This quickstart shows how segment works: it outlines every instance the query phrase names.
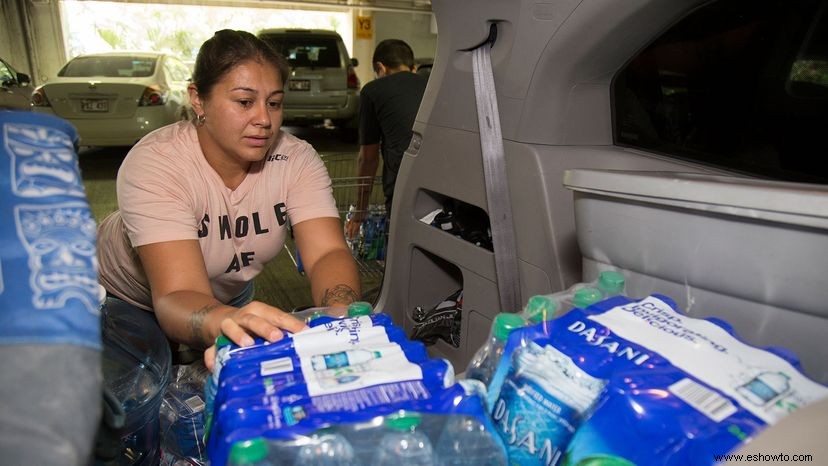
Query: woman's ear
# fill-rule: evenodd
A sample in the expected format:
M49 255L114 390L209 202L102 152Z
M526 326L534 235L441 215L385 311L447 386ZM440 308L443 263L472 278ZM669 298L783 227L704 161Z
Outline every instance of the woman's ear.
M196 115L204 115L203 107L203 103L200 98L197 88L194 84L189 84L187 89L189 97L190 103Z

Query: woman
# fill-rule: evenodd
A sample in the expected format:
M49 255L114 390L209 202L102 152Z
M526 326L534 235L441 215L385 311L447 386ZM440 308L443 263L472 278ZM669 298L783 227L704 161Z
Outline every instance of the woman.
M343 231L330 187L330 178L319 156L309 144L280 130L285 83L289 70L285 59L251 33L222 29L200 47L189 93L196 120L169 125L148 135L130 150L117 175L118 210L103 221L99 229L99 257L102 282L109 295L106 305L129 305L154 313L168 339L200 349L211 345L220 332L243 347L252 344L254 335L273 341L281 338L283 329L292 332L303 330L305 324L277 308L252 299L252 280L283 247L289 220L310 282L315 306L346 306L360 297L359 279L354 261L344 241Z

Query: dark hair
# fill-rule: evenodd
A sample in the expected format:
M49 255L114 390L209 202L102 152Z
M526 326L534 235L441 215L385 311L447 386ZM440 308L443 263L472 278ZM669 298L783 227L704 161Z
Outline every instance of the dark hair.
M377 61L389 68L397 68L403 64L410 68L414 68L414 55L410 46L404 41L397 39L387 39L380 42L375 49L372 60L374 67Z
M192 80L200 94L205 97L209 95L212 89L221 78L242 62L248 60L254 60L260 63L269 63L276 68L282 80L282 84L286 86L289 75L289 65L286 59L267 43L248 32L235 30L224 29L216 32L213 37L204 42L200 48L196 58Z

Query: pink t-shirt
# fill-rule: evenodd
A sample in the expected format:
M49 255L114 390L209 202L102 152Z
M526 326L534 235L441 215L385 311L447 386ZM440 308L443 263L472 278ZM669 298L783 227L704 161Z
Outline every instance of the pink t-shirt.
M181 122L153 131L132 148L119 169L116 186L119 209L102 221L98 231L98 255L102 285L111 293L139 307L151 310L152 302L149 286L135 248L143 245L176 240L199 240L214 296L225 303L241 293L244 288L283 248L288 221L293 225L314 218L339 216L332 193L329 175L319 156L310 144L282 131L276 143L264 160L255 164L241 184L234 190L229 189L205 159L198 142L195 128L191 122Z

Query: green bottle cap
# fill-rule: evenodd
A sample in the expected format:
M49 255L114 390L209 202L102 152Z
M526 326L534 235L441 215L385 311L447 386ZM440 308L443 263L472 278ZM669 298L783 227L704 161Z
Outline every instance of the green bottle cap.
M373 307L369 302L358 301L348 304L348 317L355 317L367 315L371 315L373 312Z
M625 278L621 273L614 271L605 271L600 273L598 283L598 288L609 294L618 294L623 291L625 284Z
M557 304L554 300L547 296L539 295L533 295L528 301L525 310L527 316L530 322L537 323L552 319L557 311Z
M610 455L594 455L582 459L578 461L577 466L633 466L635 464L621 457Z
M391 429L401 431L406 431L417 427L421 422L421 416L416 413L406 412L403 414L394 415L386 419L385 425Z
M241 465L254 463L263 459L268 455L268 447L267 442L263 437L258 437L250 440L240 441L233 444L230 454L230 464Z
M573 298L573 305L574 307L583 309L602 300L603 298L601 291L596 288L590 287L585 287L576 291Z
M494 318L493 329L493 336L500 340L506 340L512 331L518 328L524 327L526 324L525 320L519 315L512 313L500 313Z
M221 348L228 345L232 344L232 341L224 335L220 334L216 339L215 344L217 349Z

